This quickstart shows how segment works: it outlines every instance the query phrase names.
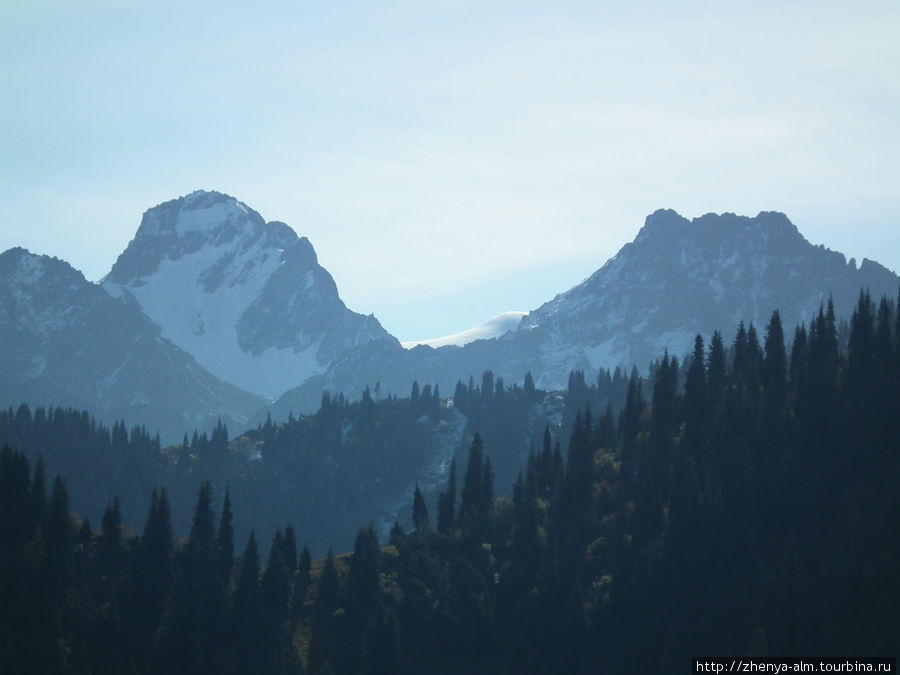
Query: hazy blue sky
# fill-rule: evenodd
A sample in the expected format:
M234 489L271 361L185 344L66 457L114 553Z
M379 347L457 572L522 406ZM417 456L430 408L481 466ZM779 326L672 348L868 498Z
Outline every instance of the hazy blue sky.
M533 308L582 280L635 235L648 212L667 206L691 218L707 212L783 210L812 242L900 269L900 2L557 2L447 0L406 2L178 2L139 0L0 0L0 251L15 245L66 259L93 281L103 276L132 237L146 208L203 187L233 194L271 220L282 220L310 239L350 308L375 315L400 339L421 339L457 332L505 310Z

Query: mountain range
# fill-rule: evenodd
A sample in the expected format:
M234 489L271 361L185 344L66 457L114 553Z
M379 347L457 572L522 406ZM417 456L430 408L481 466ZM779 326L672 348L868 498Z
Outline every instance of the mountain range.
M313 408L322 389L359 393L359 388L378 381L383 391L406 393L412 379L434 383L449 394L456 382L489 370L509 383L520 382L529 371L538 387L550 390L565 388L570 370L582 370L590 378L603 369L636 367L643 373L666 351L680 358L691 351L696 334L707 338L718 329L729 342L742 320L763 328L777 308L787 332L808 319L831 297L838 316L849 317L863 287L869 289L874 297L897 295L898 275L867 258L858 266L840 253L809 243L783 213L764 212L752 218L730 214L708 214L690 221L670 210L659 210L648 216L638 235L585 281L523 316L515 330L491 339L435 349L423 345L405 351L385 343L343 354L329 370L281 396L273 408L278 415Z
M374 317L354 313L343 304L332 276L318 262L312 244L283 223L269 221L235 198L216 192L198 191L147 210L135 236L100 283L91 283L65 262L14 248L0 255L0 341L5 356L0 371L0 405L27 403L86 408L103 420L142 424L171 442L195 428L209 428L220 418L233 427L316 409L325 390L357 399L368 385L385 394L407 395L414 381L436 385L448 396L456 383L490 370L508 382L519 382L529 371L541 389L564 388L571 369L583 370L590 378L600 369L637 366L642 371L665 350L679 357L690 350L694 337L720 330L728 339L741 320L763 326L777 308L787 329L808 319L831 296L838 314L848 317L862 287L876 296L897 294L898 276L872 260L848 261L842 254L809 243L783 213L764 212L755 217L708 214L690 221L667 209L650 214L636 238L583 282L525 315L506 313L477 329L405 349Z

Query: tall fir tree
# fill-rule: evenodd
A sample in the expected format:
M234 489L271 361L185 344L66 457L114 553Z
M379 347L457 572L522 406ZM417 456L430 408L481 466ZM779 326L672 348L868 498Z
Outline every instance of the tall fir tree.
M223 582L227 584L231 575L231 571L234 561L234 538L233 517L230 494L230 489L226 487L219 524L217 541L218 557L218 572Z
M414 489L413 506L413 524L416 532L425 533L429 528L429 516L425 500L417 484Z
M685 383L684 400L684 432L682 452L695 458L696 461L706 461L707 455L706 447L707 443L706 431L708 423L709 396L707 389L704 342L701 336L697 335L695 339L693 356L688 367Z
M251 672L260 665L260 660L264 647L262 603L259 585L260 567L260 558L255 534L252 529L241 558L241 569L236 585L233 606L229 623L229 645L234 654L236 665L245 672Z

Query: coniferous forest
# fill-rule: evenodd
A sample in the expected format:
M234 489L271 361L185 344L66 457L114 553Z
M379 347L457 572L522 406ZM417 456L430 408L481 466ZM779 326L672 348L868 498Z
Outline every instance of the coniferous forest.
M0 673L623 673L687 673L691 656L885 656L897 653L900 598L900 311L891 299L873 300L863 292L844 336L829 305L788 337L776 312L759 335L755 326L741 327L730 345L718 334L696 340L693 354L683 360L663 353L648 379L603 373L595 385L573 373L560 417L527 448L530 407L539 395L530 382L509 389L485 374L481 387L458 385L450 409L434 390L405 399L325 400L317 415L259 427L230 442L224 428L164 450L145 430L105 429L80 412L19 409L0 416L8 443L0 458ZM384 483L366 477L420 472L416 452L432 422L449 426L455 409L465 412L474 433L435 495L416 486L407 496L409 516L384 533L362 515L366 499ZM337 511L360 520L351 551L328 550L324 535ZM103 501L99 523L73 512L67 480L90 486ZM342 462L333 451L351 452L354 443L374 448L367 461ZM250 488L262 481L271 495L263 505ZM267 461L248 461L246 455L262 446ZM122 514L141 512L133 532ZM185 511L186 531L177 534L178 510ZM301 516L271 526L281 512Z

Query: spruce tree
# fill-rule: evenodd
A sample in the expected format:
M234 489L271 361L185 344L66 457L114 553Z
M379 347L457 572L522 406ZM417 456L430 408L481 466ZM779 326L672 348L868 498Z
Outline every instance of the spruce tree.
M157 633L171 590L174 579L173 568L173 543L170 508L167 494L164 488L158 490L154 488L148 513L134 558L130 599L125 617L130 650L134 655L135 664L141 671L149 666L151 655L156 643Z
M721 391L725 385L727 378L727 365L723 339L719 331L714 331L710 344L707 366L708 378L708 389L710 400L710 410L715 413Z
M580 411L576 414L569 446L563 491L560 496L559 517L560 529L565 541L567 557L564 562L567 566L572 565L585 543L591 511L591 502L593 483L593 449L591 445L591 417L588 409L583 416Z
M287 524L282 541L282 553L288 572L292 575L297 568L298 564L297 546L295 530L291 524Z
M259 585L260 565L259 553L254 531L252 529L241 559L241 570L236 586L233 607L230 620L230 644L238 666L248 671L259 661L263 647L262 619L262 603Z
M268 633L270 637L280 632L278 628L287 615L290 585L290 578L283 554L283 537L279 529L273 538L265 570L260 585L260 599Z
M641 381L636 368L633 368L630 376L624 409L621 422L619 426L621 437L620 447L621 471L625 499L630 499L634 498L636 474L638 469L638 436L641 431L641 416L645 405L642 395Z
M804 396L808 387L807 383L808 373L808 346L807 331L805 325L800 324L795 328L794 337L792 343L789 371L790 379L790 391L794 395L795 405L799 402L798 395L802 393Z
M763 411L764 417L763 425L771 440L782 435L787 413L787 358L783 330L779 313L776 309L772 316L766 330L764 370L765 400Z
M317 599L313 616L309 658L310 669L314 672L326 672L340 656L341 651L346 655L347 645L342 642L344 628L342 618L338 611L340 600L339 581L333 553L329 550L317 588Z
M305 543L299 557L297 573L295 574L294 581L292 604L292 616L294 620L298 620L301 616L303 611L307 593L310 584L311 558L310 552L308 547Z
M523 388L526 401L530 402L534 400L535 396L535 386L534 381L532 375L529 370L524 377Z
M484 461L483 444L480 435L476 433L469 450L466 470L464 476L459 515L460 526L467 531L475 538L479 540L482 533L479 528L482 516L481 509L483 502Z
M199 582L208 578L211 573L219 569L218 546L215 518L213 510L213 492L211 483L207 480L200 486L194 512L187 549L188 574L192 581Z
M371 523L367 528L361 529L356 535L353 555L350 561L350 567L347 579L347 599L351 610L360 611L364 614L374 609L378 602L379 590L379 569L380 551L378 545L377 536Z
M481 400L484 410L489 408L494 396L495 387L494 382L494 375L492 371L484 371L482 375L481 394Z
M318 585L318 594L316 606L316 612L321 615L332 614L339 606L339 585L337 571L332 551L329 549Z
M417 483L414 490L413 507L413 524L416 532L423 533L429 529L429 519L427 507L423 496Z
M707 389L704 345L702 337L698 334L695 339L693 356L689 365L685 382L684 405L684 429L683 452L693 456L699 460L706 457L706 431L708 423L708 413L709 397Z
M463 412L468 411L468 391L462 381L458 380L455 387L453 397L453 406Z
M121 552L123 529L119 498L115 496L107 505L104 511L101 522L101 535L98 548L97 562L102 574L112 577L116 574Z
M69 494L65 481L58 474L54 480L49 506L48 523L45 544L45 556L46 572L45 581L51 589L60 590L68 583L71 569L71 535L69 525Z
M46 488L46 479L44 462L42 456L38 456L35 465L31 487L32 526L37 526L42 529L46 529L48 510Z
M218 548L218 571L223 582L227 584L230 578L232 568L234 561L234 540L233 517L230 495L230 490L226 488L219 525L217 546Z
M226 655L219 649L225 628L225 587L219 573L219 562L212 485L206 480L199 489L188 542L182 555L181 572L173 594L172 605L153 667L154 672L174 671L189 672L207 668L218 669Z
M678 390L677 359L671 358L665 352L663 360L656 372L652 399L651 434L651 450L647 458L653 465L652 470L663 499L667 500L670 492L671 474L675 437L679 423L678 414Z

